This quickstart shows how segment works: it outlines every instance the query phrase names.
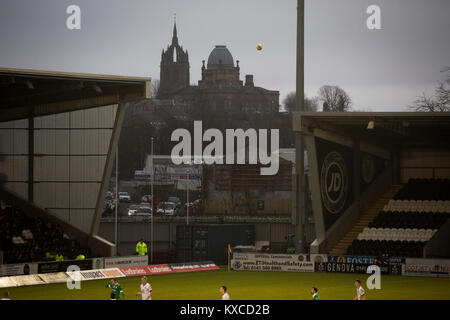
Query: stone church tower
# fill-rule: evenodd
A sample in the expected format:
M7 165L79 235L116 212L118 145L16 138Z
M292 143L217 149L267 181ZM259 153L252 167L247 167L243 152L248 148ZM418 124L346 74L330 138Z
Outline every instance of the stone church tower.
M184 51L182 46L179 45L178 41L176 23L174 23L172 42L165 51L162 51L160 69L160 87L158 93L158 99L164 99L170 96L174 92L189 86L190 82L190 71L188 51Z

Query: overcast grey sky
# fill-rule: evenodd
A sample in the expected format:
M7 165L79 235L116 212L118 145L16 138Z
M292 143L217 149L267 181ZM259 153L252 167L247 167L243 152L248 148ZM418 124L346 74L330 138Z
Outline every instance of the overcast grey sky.
M177 13L178 40L189 51L192 83L196 83L200 78L201 61L207 59L210 52L216 44L226 44L234 58L240 60L241 78L246 74L254 74L255 85L280 91L282 99L289 91L295 90L296 20L296 0L52 0L0 0L0 66L136 76L150 76L158 80L161 50L169 44L172 36L173 14ZM401 110L423 91L431 92L437 81L443 79L444 74L440 72L445 66L450 66L450 0L306 0L305 81L306 93L310 96L316 94L318 88L324 84L339 85L352 95L355 109L377 111ZM381 7L382 30L368 30L366 26L366 8L374 3ZM72 4L81 6L81 30L67 30L66 25L66 7ZM258 43L264 44L260 53L255 48Z

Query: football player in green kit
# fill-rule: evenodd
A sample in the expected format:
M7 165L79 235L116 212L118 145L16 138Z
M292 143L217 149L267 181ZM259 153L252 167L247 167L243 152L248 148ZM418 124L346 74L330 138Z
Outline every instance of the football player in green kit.
M114 293L116 301L117 300L124 300L124 293L120 285L116 280L117 279L110 279L110 281L106 283L105 287L107 288L111 288L113 293Z
M312 300L320 300L318 293L318 289L316 287L312 287L311 290Z

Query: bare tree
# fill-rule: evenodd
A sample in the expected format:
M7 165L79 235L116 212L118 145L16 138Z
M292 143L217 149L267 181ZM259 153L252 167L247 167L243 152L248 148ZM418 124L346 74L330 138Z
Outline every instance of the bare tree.
M344 90L337 86L324 85L319 89L318 94L318 99L323 102L323 112L346 112L351 110L351 106L352 102L351 98Z
M153 98L156 98L158 95L159 90L160 86L160 80L158 79L152 79L151 84L151 94Z
M290 113L297 110L297 100L296 93L294 92L290 92L283 100L283 104L286 111ZM304 111L312 112L316 112L317 111L319 106L318 99L317 97L307 98L309 97L305 96L304 101L304 106L303 104Z
M447 79L444 81L440 81L435 89L434 95L433 97L429 97L424 93L416 99L413 103L409 108L415 111L436 112L446 112L450 111L450 67L446 67L443 71L448 73Z

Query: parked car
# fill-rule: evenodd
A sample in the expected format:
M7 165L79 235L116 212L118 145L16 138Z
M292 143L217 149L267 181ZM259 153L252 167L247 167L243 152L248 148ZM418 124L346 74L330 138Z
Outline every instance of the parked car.
M177 197L172 196L168 197L168 198L167 202L171 202L176 204L174 205L181 206L181 200Z
M176 211L176 204L173 202L161 202L160 204L159 202L157 209L157 213L160 214L164 215L171 216L175 215Z
M135 205L131 205L128 209L128 216L132 216L136 214L138 211L140 207L141 206Z
M197 199L192 202L193 213L198 215L200 212L201 207L202 203L202 200L201 199Z
M171 202L175 203L176 208L175 209L175 213L177 213L177 212L182 210L182 204L181 200L177 197L173 196L172 196L168 197L168 198L167 202Z
M135 216L140 217L151 217L151 208L140 207L136 213Z
M151 203L143 202L139 205L139 206L140 209L145 210L149 210L151 213L152 207Z
M141 200L142 202L146 202L151 204L153 198L152 195L146 195L142 196ZM155 205L158 205L159 201L160 203L160 198L156 197L155 196L154 202L155 200Z
M151 202L153 197L151 196L153 195L144 195L141 197L141 201L144 202L152 203Z
M110 214L114 212L114 208L115 210L114 204L112 200L105 200L104 203L104 213L106 214Z
M119 202L131 202L131 196L127 193L129 192L119 192L118 194Z
M178 210L178 214L180 215L184 215L182 216L186 215L187 211L187 209L188 203L186 203ZM189 214L191 215L193 211L192 210L192 203L189 203Z
M198 199L194 201L189 203L189 214L192 215L198 215L200 211L201 201L201 199ZM180 211L181 214L186 215L188 203L185 203L183 207Z

